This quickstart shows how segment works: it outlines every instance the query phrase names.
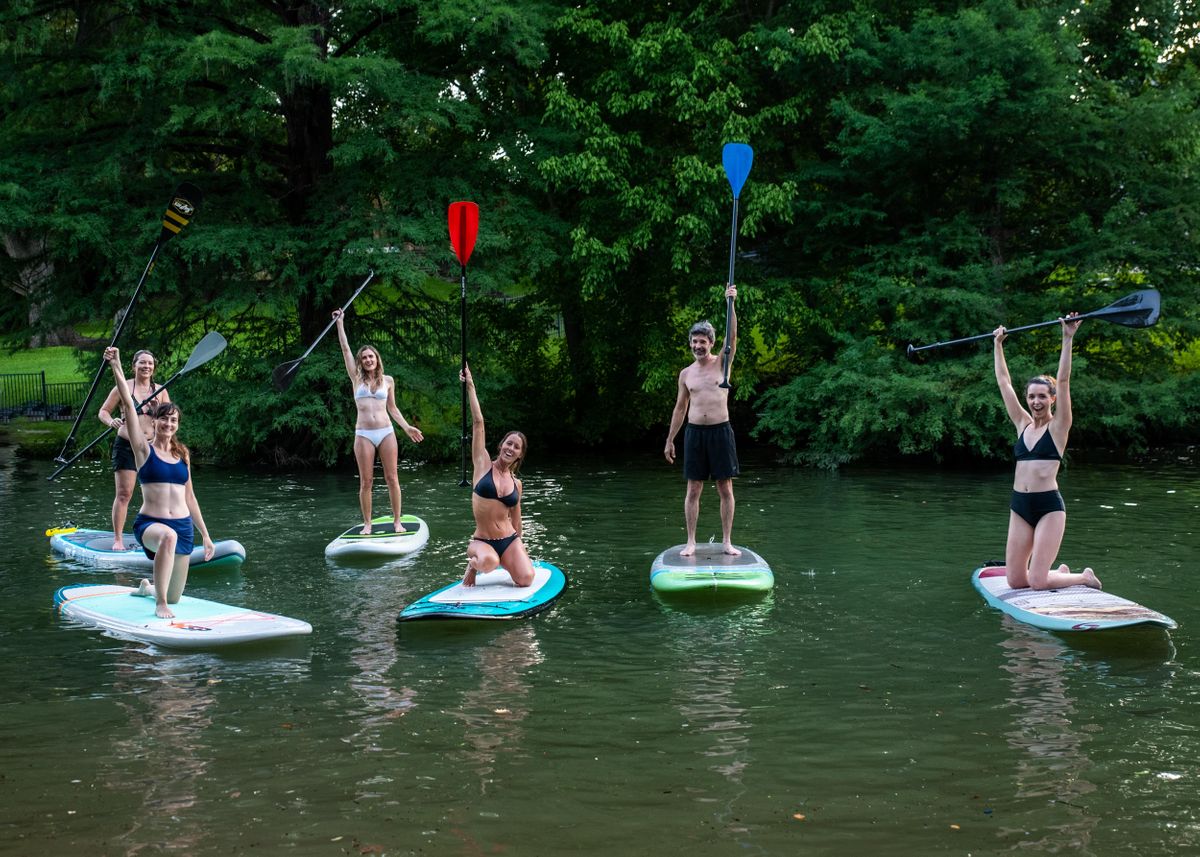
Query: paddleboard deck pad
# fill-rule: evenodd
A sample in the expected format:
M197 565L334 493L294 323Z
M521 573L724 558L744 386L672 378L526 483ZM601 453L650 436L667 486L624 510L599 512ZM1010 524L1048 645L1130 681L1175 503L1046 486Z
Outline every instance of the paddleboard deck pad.
M1049 590L1013 589L1008 586L1005 568L1001 566L986 566L973 571L972 583L990 605L1032 626L1053 631L1095 631L1141 625L1150 625L1173 629L1178 627L1172 618L1127 599L1081 585Z
M652 563L650 574L650 586L658 592L684 592L706 590L733 590L766 592L774 587L774 575L768 563L756 552L744 546L736 546L742 553L738 556L725 555L722 544L706 543L697 545L694 555L685 557L680 554L686 545L677 545L660 553Z
M516 587L507 571L502 568L478 575L475 586L467 587L459 581L435 591L404 608L398 616L400 622L437 619L468 620L510 620L530 616L548 608L564 592L567 582L565 574L554 565L541 561L532 561L536 577L530 586Z
M324 554L328 557L375 556L396 556L414 552L425 545L429 538L429 528L421 518L411 515L402 515L401 520L401 532L397 532L394 526L394 520L391 516L372 518L372 532L367 535L362 534L363 524L352 527L326 546Z
M182 595L178 603L170 605L174 619L160 619L155 614L154 598L135 596L133 586L76 584L62 587L55 593L54 604L61 614L85 624L99 627L114 636L152 643L168 648L187 649L207 649L311 634L312 626L305 621Z
M123 534L126 551L112 551L113 532L87 529L76 529L69 532L59 532L51 536L50 543L52 550L68 558L99 568L118 568L151 571L153 567L153 560L146 556L142 546L132 534ZM245 562L246 550L241 543L235 540L215 541L213 559L205 561L203 543L198 540L189 560L189 570L194 571L236 566Z

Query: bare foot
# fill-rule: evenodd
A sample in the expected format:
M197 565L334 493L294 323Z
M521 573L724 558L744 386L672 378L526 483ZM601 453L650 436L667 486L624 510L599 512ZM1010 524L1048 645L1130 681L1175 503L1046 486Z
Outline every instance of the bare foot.
M131 594L135 596L156 598L156 594L153 585L149 579L142 579L139 583L135 591Z
M477 571L473 564L469 560L462 582L464 587L472 587L476 585L476 577Z
M364 523L361 533L363 535L372 535L372 527L370 523Z
M398 515L394 520L393 528L395 533L405 533L405 528Z
M114 552L123 552L127 550L127 548L122 538L118 540L115 540L110 549Z
M166 603L156 604L155 614L158 618L167 619L175 618L175 614L170 610Z
M1084 580L1084 585L1098 590L1102 590L1102 585L1091 568L1087 566L1082 573Z
M694 543L689 542L680 552L680 557L689 557L695 554L696 547Z
M730 543L726 542L723 546L723 553L732 556L740 556L742 552L736 548Z

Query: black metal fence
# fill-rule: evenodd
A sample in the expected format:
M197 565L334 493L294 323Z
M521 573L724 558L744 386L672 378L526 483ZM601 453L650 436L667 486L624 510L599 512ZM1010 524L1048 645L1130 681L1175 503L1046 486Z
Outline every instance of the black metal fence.
M7 422L15 416L25 416L42 419L59 420L73 419L77 405L87 392L87 382L46 382L44 371L33 373L12 373L0 374L0 420Z

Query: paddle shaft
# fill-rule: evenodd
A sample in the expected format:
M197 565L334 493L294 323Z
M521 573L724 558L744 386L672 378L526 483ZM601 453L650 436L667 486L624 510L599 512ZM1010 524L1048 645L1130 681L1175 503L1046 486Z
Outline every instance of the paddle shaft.
M918 347L910 346L907 353L912 354L927 350L992 339L995 337L993 332L952 340L940 342ZM1012 328L1006 328L1006 335L1060 324L1060 320L1056 319ZM1074 320L1081 320L1096 317L1103 317L1105 311L1101 310L1076 316Z
M53 480L78 460L92 448L116 430L111 425L79 451L70 459L61 464L59 468L47 477L48 482ZM180 371L152 391L146 399L136 405L136 413L140 414L145 403L153 399L174 381L183 375L185 371Z
M292 364L283 375L292 375L310 354L334 325L337 319L331 319L311 345L300 357L280 365L285 366ZM366 278L354 292L341 308L343 314L366 287L374 278L375 272L371 269Z
M102 358L89 390L78 410L72 427L59 454L54 460L58 462L65 462L65 456L73 444L81 420L97 389L101 379L106 370L106 363ZM132 296L117 324L109 347L115 347L139 297L145 281L152 270L162 242L161 239L155 244L145 269L139 280Z
M724 341L722 356L722 365L723 377L719 386L727 389L731 386L728 381L729 365L731 352L730 337L730 323L733 310L733 297L726 297L726 317ZM734 282L737 238L738 234L738 198L735 194L733 199L728 279L727 285L732 286Z
M460 371L465 372L467 364L467 316L466 267L464 263L461 267L460 280L460 340L461 362ZM465 379L461 384L461 426L460 445L461 467L460 488L468 485L466 469L467 459L467 444L469 440L467 429L467 389Z

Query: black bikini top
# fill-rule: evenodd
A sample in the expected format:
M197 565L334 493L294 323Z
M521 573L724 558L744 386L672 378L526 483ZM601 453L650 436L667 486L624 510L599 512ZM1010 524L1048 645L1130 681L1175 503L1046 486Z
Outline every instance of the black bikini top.
M487 472L474 486L473 493L483 498L497 500L507 507L515 507L519 502L520 497L515 478L513 492L503 497L498 496L492 470L490 467Z
M1014 446L1014 461L1045 460L1062 461L1062 456L1056 447L1048 427L1031 450L1027 447L1024 440L1024 429L1020 434Z

